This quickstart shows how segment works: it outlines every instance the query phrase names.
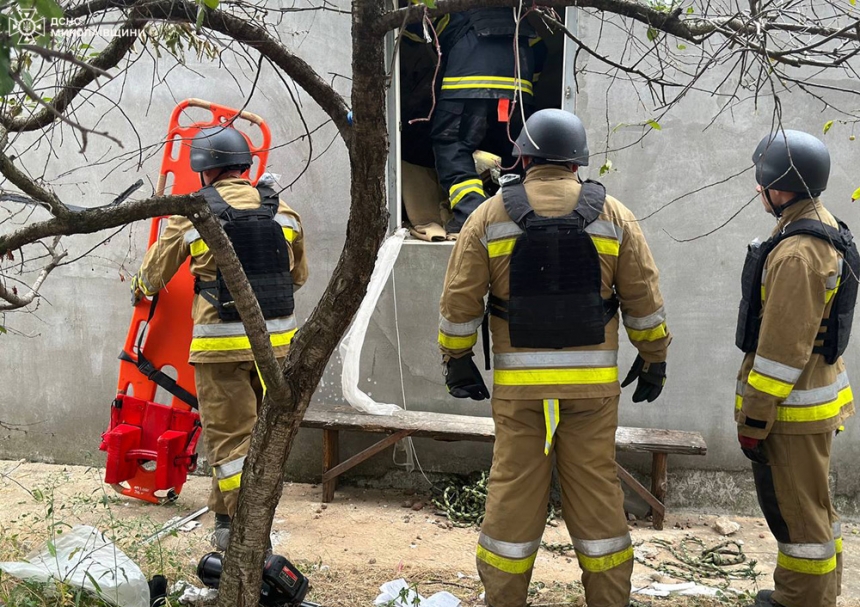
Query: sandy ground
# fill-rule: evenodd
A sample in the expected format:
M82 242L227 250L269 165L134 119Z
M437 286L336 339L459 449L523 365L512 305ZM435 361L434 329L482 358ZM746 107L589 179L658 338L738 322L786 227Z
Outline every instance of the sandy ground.
M402 577L418 584L423 595L446 589L469 605L478 604L481 587L475 577L474 548L477 537L476 529L451 527L443 516L437 516L426 495L407 495L402 492L349 488L339 490L333 504L320 504L321 490L317 485L287 484L275 518L272 535L275 552L286 555L308 573L314 588L309 598L330 605L371 605L381 582ZM44 541L49 533L81 522L112 532L119 545L149 574L164 572L171 581L180 578L193 580L197 559L208 550L208 535L214 518L211 512L199 518L203 526L144 545L143 540L170 518L190 513L205 505L210 479L195 476L186 484L177 503L159 507L120 496L101 483L101 471L91 468L0 461L0 561L17 558ZM658 542L677 542L691 535L711 546L725 540L712 527L717 516L696 513L670 512L663 531L654 531L646 521L630 522L637 553L653 566L671 557ZM578 604L580 571L575 558L541 549L537 557L533 588L533 604ZM734 518L742 527L732 538L743 540L745 554L757 561L757 570L762 573L757 582L733 581L731 588L753 591L771 586L770 579L776 556L776 544L761 518ZM840 606L860 607L860 566L850 555L860 553L860 525L848 522L843 525L846 565ZM653 568L637 563L633 578L634 587L647 586L659 575ZM563 525L546 527L545 542L570 542ZM701 604L642 598L656 605ZM417 501L426 504L420 511L409 507Z

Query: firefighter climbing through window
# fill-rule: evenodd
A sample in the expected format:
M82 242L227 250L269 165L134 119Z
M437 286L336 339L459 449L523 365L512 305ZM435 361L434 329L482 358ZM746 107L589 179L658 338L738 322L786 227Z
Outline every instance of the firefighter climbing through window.
M620 607L629 604L633 554L614 457L620 388L638 380L633 402L654 401L661 393L666 375L666 357L670 341L655 263L635 216L595 181L579 182L577 168L589 164L585 128L574 114L550 108L531 115L512 152L522 157L527 176L521 185L517 176L503 176L501 193L480 206L465 223L450 258L440 305L439 339L448 390L453 397L483 400L491 396L472 357L478 331L486 322L484 298L489 290L489 328L493 339L494 377L492 405L496 437L485 518L477 546L477 565L490 607L525 607L532 570L545 525L554 451L562 490L562 511L580 563L587 604ZM639 353L625 381L619 387L617 363L619 307L629 339Z
M853 396L841 355L848 344L856 298L860 261L850 230L824 207L819 197L826 188L830 171L830 155L825 145L813 136L800 131L782 130L764 137L752 155L764 210L778 219L770 240L750 244L742 276L742 296L735 343L745 354L738 378L735 410L740 446L751 462L760 506L779 547L774 576L775 590L760 590L753 607L835 607L841 588L842 562L842 530L829 493L830 456L834 435L854 412Z
M231 517L236 511L242 471L263 390L246 333L222 277L206 244L187 218L175 215L169 221L162 235L147 252L140 270L131 282L135 299L156 295L170 280L187 258L191 257L190 271L195 281L192 315L194 323L189 362L193 364L206 453L214 475L208 506L217 516L212 542L218 550L227 550ZM256 188L242 176L252 164L250 149L244 135L229 126L218 126L200 130L191 143L191 169L200 174L203 195L230 239L260 305L276 357L282 360L297 329L292 293L304 284L308 275L307 261L304 253L304 236L299 215L279 199L271 185L259 184Z

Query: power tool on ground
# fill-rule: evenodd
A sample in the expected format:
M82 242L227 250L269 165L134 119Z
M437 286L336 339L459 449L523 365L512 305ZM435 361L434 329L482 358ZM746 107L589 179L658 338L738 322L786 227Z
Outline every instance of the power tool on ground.
M308 579L293 565L285 557L278 555L269 555L266 560L263 569L263 581L261 589L260 603L261 607L321 607L318 605L304 600L309 588ZM203 556L198 565L197 572L198 577L206 587L215 589L219 587L222 570L222 555L217 552L212 552Z

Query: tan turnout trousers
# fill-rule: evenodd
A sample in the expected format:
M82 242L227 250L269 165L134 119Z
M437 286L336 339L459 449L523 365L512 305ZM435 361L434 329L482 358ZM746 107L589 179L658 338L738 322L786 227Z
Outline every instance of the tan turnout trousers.
M507 400L494 398L492 404L496 435L486 511L477 549L477 568L486 590L486 604L492 607L525 607L534 564L546 522L554 450L562 494L562 514L576 550L589 607L624 607L629 603L633 565L633 550L623 507L623 495L616 472L615 455L615 438L619 396L589 399ZM544 407L558 423L553 436L548 436ZM544 454L547 441L549 454Z
M760 506L779 547L777 566L774 573L775 591L772 599L786 607L836 607L836 598L841 592L842 558L842 540L840 524L832 504L828 486L832 432L808 435L770 434L763 443L769 465L752 464Z
M204 446L209 464L213 469L213 482L207 506L215 513L234 516L237 508L242 469L249 449L251 433L256 422L259 405L262 401L263 391L259 376L253 361L244 362L200 363L195 364L195 377L203 429Z

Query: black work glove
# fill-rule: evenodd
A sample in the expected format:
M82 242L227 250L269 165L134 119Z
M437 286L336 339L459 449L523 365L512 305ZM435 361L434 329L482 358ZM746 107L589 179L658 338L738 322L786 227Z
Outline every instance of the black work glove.
M445 368L446 385L450 394L456 398L469 398L479 401L490 398L490 394L481 374L470 355L458 359L450 358Z
M765 454L763 446L763 440L752 438L739 434L738 438L742 451L747 459L755 463L763 465L768 464L768 460Z
M168 581L163 575L156 575L148 582L150 593L150 607L163 607L166 603Z
M641 356L637 355L636 359L624 381L620 386L625 387L638 378L637 386L632 398L633 402L640 402L644 401L653 402L661 394L666 378L666 363L647 363Z

